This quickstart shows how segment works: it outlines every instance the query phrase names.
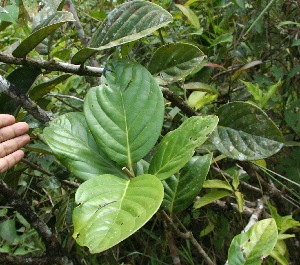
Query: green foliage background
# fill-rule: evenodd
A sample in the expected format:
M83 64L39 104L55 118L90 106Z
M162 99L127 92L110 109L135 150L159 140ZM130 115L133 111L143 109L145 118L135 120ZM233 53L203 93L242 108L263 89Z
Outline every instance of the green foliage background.
M297 1L231 0L151 1L170 13L174 21L163 21L163 27L138 37L134 32L132 39L102 49L103 43L95 50L87 48L69 14L64 1L19 1L9 0L2 6L8 13L0 11L0 51L15 56L47 61L70 62L84 58L86 53L94 56L84 64L104 68L112 60L128 59L135 61L148 69L160 85L178 96L200 116L215 115L224 115L217 129L201 148L196 149L193 160L181 170L177 169L171 178L161 177L167 195L164 199L161 207L172 219L175 225L183 232L190 231L215 264L224 264L239 242L244 240L246 236L235 237L245 228L258 199L266 200L261 219L271 217L275 219L279 234L295 234L293 238L284 237L266 259L265 264L299 264L300 258L297 246L299 242L300 198L300 94L299 84L300 60L299 18L300 6ZM43 130L48 126L37 121L28 112L11 102L3 92L0 96L0 112L16 114L17 120L23 120L29 123L32 142L26 147L26 160L0 177L21 195L52 230L68 253L74 256L84 264L171 264L175 252L168 247L175 245L182 264L205 264L202 257L188 238L181 237L168 224L163 212L159 211L137 232L111 249L96 255L76 244L73 234L72 212L76 206L75 201L76 188L69 183L83 183L76 172L69 172L55 157L45 141ZM44 110L52 113L54 117L67 117L62 123L67 124L71 112L82 112L84 108L83 100L91 87L98 86L100 81L97 77L34 69L1 62L0 67L1 75L17 85ZM0 252L15 256L19 255L40 256L46 249L37 233L19 213L4 205L0 210ZM94 34L110 12L125 1L74 1L73 3L87 39ZM246 159L240 159L239 153L235 153L220 134L226 131L239 131L241 137L254 139L262 149L261 155L247 153ZM159 142L170 132L178 128L190 115L173 100L164 100L164 122ZM183 207L184 195L173 191L180 186L183 192L189 177L193 179L193 187L197 187L195 198ZM146 157L132 168L135 172L147 172L151 158L159 147L155 146ZM43 5L48 5L53 12L54 26L41 27L43 11ZM201 170L191 166L194 160L208 159L208 152L212 155L210 170L206 163ZM32 51L29 46L30 40L13 53L19 41L26 40L30 35L39 45ZM97 171L98 164L93 159L86 180ZM111 169L116 165L111 161L109 172L124 178L124 172ZM252 118L243 119L247 108L253 113ZM264 144L255 138L257 132L267 140ZM77 113L78 123L85 124L84 116ZM226 104L241 101L230 110ZM51 131L48 137L60 137ZM237 143L234 148L245 153ZM155 174L155 170L151 165L149 172ZM223 150L219 144L219 140L223 141ZM258 126L249 129L251 123ZM271 220L273 232L276 226ZM91 47L97 42L94 37ZM89 134L86 141L91 143Z

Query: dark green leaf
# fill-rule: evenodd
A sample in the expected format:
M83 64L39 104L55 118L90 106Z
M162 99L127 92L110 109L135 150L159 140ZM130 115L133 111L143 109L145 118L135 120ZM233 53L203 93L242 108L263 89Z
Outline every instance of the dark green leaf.
M177 214L184 210L191 205L195 198L199 193L202 187L204 181L209 170L212 157L212 154L208 154L203 156L196 156L191 159L182 169L180 173L172 176L166 180L163 181L165 192L163 203L163 207L167 209L171 213Z
M240 160L257 160L271 156L280 150L283 145L284 139L281 132L262 110L253 104L242 102L234 102L222 106L217 112L220 121L216 130L212 133L211 138L212 142L220 152L229 157Z
M148 35L172 21L172 16L164 9L157 5L147 1L130 1L116 7L107 17L99 28L94 33L88 48L79 51L72 59L72 63L79 64L84 62L93 54L98 51L106 49L126 43L134 41Z
M180 43L172 44L172 43L163 46L156 50L151 59L149 65L149 70L153 75L157 75L157 79L160 84L167 84L175 82L181 80L190 74L199 71L203 66L205 62L205 57L206 57L200 49L193 45L184 43Z
M21 42L21 44L12 52L13 56L22 58L23 57L24 57L40 43L49 35L62 25L67 22L72 21L74 21L73 15L71 13L63 11L59 11L54 14L50 16L39 25L31 35Z

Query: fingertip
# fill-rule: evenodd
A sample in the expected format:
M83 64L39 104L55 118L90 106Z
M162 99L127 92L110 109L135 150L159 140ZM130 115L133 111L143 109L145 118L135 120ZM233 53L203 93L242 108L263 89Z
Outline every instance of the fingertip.
M0 114L0 128L11 125L15 123L15 117L13 115L7 114Z

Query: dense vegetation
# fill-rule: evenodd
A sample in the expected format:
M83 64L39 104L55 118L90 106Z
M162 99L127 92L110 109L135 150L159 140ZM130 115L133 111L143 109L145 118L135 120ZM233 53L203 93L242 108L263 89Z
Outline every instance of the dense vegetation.
M0 113L13 113L19 121L26 121L30 126L31 143L25 147L26 157L17 166L0 176L0 264L226 264L300 264L300 227L300 92L299 88L300 74L300 1L251 0L127 1L60 1L7 0L0 3Z

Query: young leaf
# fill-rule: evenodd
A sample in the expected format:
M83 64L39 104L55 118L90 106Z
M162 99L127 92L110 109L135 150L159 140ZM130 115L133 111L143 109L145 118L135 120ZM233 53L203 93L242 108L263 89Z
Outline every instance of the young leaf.
M62 25L67 22L74 21L73 15L71 13L63 11L59 11L54 14L50 16L39 25L31 35L21 42L19 46L13 51L12 55L19 58L23 58L49 35Z
M190 22L196 29L200 29L200 26L199 19L195 13L188 7L190 6L186 6L179 4L175 4L176 7L187 17Z
M119 62L113 63L109 66L110 70L106 74L100 86L90 90L85 98L84 109L85 116L89 127L99 147L113 160L123 166L127 166L132 169L133 164L141 159L149 152L156 142L160 134L162 126L164 114L164 103L161 91L155 80L147 70L137 63L125 60Z
M203 144L207 137L215 128L218 122L218 118L215 116L198 117L194 116L184 121L180 127L175 130L168 133L162 140L156 152L151 161L149 168L149 173L157 176L161 180L166 179L171 176L184 166L190 159L193 156L195 148Z
M174 175L167 179L163 181L165 192L163 203L163 207L167 209L171 213L179 213L187 208L193 202L195 198L199 193L202 187L204 181L209 170L212 157L212 154L208 154L203 156L196 156L191 159L183 168L179 174Z
M98 51L106 49L126 43L134 41L148 35L169 23L173 20L171 14L156 4L146 1L130 1L118 6L110 13L102 24L93 35L88 47L79 51L72 59L72 63L77 64L84 63L90 56Z
M200 208L217 200L227 196L231 195L232 193L226 190L219 190L215 189L217 190L213 190L206 194L197 201L195 202L193 207L196 209Z
M79 245L88 247L91 253L98 253L110 248L128 237L144 225L154 214L158 209L162 201L164 192L162 184L155 176L147 174L139 176L130 180L125 180L112 175L104 175L98 176L83 183L78 189L75 196L75 200L78 205L73 212L74 233L73 236Z
M259 160L271 156L280 150L283 145L284 139L282 134L276 126L261 109L252 104L243 102L234 102L222 106L217 112L217 114L220 119L218 127L211 135L211 140L218 150L228 157L239 160Z
M120 177L127 178L119 166L108 158L97 146L90 132L85 120L83 113L70 113L63 115L56 119L50 122L50 127L44 128L44 135L45 139L55 155L74 175L83 180L85 180L103 174L114 174Z
M170 44L165 45L156 50L152 57L148 66L149 70L152 74L157 76L157 81L163 85L175 82L181 80L190 74L199 71L204 65L206 57L200 49L193 45L184 43L180 43L174 44L170 43Z
M271 219L265 219L256 223L246 232L242 234L237 235L232 241L229 249L228 256L228 263L238 265L244 264L245 265L258 265L262 263L263 259L267 257L271 252L274 248L277 242L278 234L276 223L274 219L270 218Z
M220 189L225 189L230 191L233 192L233 188L231 186L228 182L216 179L212 180L206 180L203 184L203 188L207 188Z

